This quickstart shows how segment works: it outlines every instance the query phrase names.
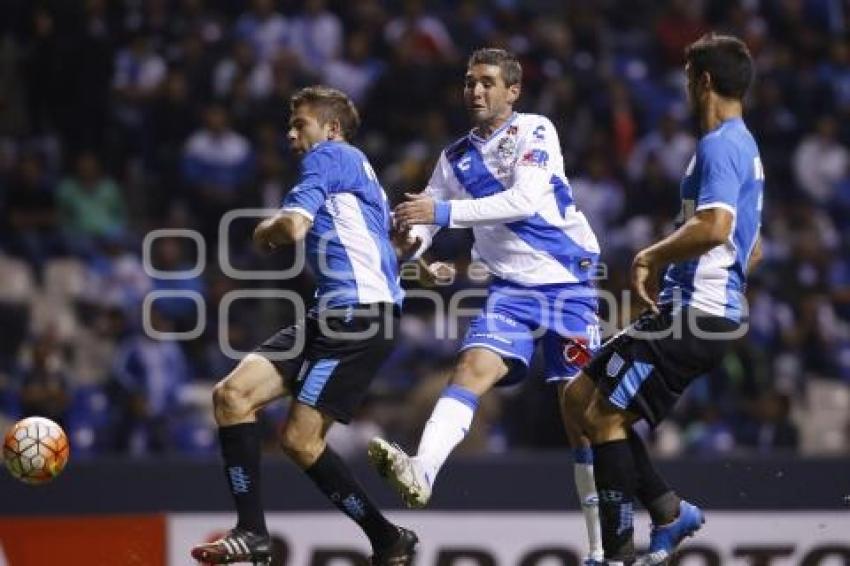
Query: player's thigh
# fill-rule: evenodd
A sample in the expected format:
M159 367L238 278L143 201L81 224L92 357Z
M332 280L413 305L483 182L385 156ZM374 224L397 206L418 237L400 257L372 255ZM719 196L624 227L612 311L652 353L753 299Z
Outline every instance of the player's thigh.
M461 346L461 351L455 364L451 382L481 394L496 384L507 385L520 381L525 375L534 352L535 342L533 330L524 319L515 317L506 307L504 299L501 303L488 300L485 310L471 321Z
M592 443L597 444L619 440L625 440L631 427L640 417L636 414L613 405L606 396L598 390L594 391L585 410L583 419L586 433Z
M596 389L596 384L588 375L583 372L579 372L579 374L569 381L559 382L558 387L559 405L562 420L566 427L575 428L583 428L584 424L583 422L585 411L589 404Z
M502 355L486 347L477 346L463 350L459 355L452 373L451 384L460 386L478 395L482 395L508 374L510 367Z
M263 356L256 353L250 353L241 360L235 369L217 384L215 390L215 397L218 402L235 403L249 407L253 410L258 409L266 404L287 394L288 392L283 379L275 365Z

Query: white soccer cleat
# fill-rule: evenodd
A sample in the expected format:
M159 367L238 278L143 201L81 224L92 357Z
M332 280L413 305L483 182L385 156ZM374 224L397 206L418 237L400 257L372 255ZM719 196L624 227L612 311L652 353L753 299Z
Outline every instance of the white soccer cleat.
M421 508L426 506L431 496L431 486L424 471L417 465L416 461L395 445L376 437L369 442L368 455L370 460L380 475L388 479L391 484L398 492L406 505L411 508Z

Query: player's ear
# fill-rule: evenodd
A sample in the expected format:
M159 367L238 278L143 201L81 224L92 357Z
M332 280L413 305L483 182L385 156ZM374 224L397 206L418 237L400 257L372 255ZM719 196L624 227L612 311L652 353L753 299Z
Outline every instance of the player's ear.
M341 123L339 119L332 119L325 125L327 126L326 130L327 140L339 139L344 138Z
M521 87L519 82L508 87L508 102L513 105L518 99L520 95L521 91Z
M713 90L713 81L711 76L708 71L704 71L699 78L699 85L709 91Z

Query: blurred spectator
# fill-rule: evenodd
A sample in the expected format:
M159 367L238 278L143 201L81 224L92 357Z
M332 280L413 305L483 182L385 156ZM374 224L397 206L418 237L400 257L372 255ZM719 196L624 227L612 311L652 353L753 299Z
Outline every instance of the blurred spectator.
M158 270L164 272L189 271L196 262L189 258L184 245L185 240L174 238L158 238L153 251L153 266ZM178 332L184 332L195 327L199 316L198 307L194 301L185 297L163 297L156 300L156 307L160 315L171 323ZM204 286L202 279L198 276L193 277L169 278L153 278L153 290L158 291L196 292L199 296L203 296Z
M370 55L370 37L363 32L355 32L348 36L346 43L345 58L331 61L323 67L323 82L348 94L354 103L358 105L364 101L370 89L383 71L384 63Z
M671 181L678 182L681 178L689 161L694 155L696 144L694 136L682 130L675 116L669 110L661 120L658 129L652 131L641 139L632 151L628 161L628 176L633 180L641 179L644 175L647 160L652 156L657 159L662 168L664 176Z
M443 23L438 19L428 14L425 10L425 6L423 0L404 0L404 14L390 21L385 28L385 37L390 46L397 46L403 42L407 42L414 60L420 62L441 61L446 62L455 58L455 49L452 39Z
M239 79L243 79L247 81L248 90L253 98L261 99L270 95L273 87L273 78L270 64L265 61L258 61L250 43L244 40L234 41L231 55L221 60L215 68L214 79L214 93L219 99L224 99L232 94L235 82Z
M54 333L49 330L42 335L35 338L25 354L21 372L20 404L23 414L28 416L35 415L42 416L63 424L68 402L69 379L65 372L65 359L63 347Z
M180 186L181 176L180 172L181 152L185 141L196 125L195 106L190 96L188 81L184 73L173 69L168 75L162 94L153 104L149 124L151 142L147 152L147 160L148 172L151 176L152 185L146 193L146 209L151 217L161 218L166 215L171 203L181 196L175 189Z
M606 234L611 224L618 219L623 210L625 195L623 187L613 174L611 167L606 155L598 153L593 153L586 159L586 166L587 174L576 177L571 182L573 190L573 196L577 206L586 216L596 234Z
M82 151L75 160L75 174L63 180L58 187L57 197L63 229L73 236L94 237L122 231L126 225L126 208L122 191L115 181L104 174L97 155L89 151Z
M327 64L339 58L342 52L344 42L342 25L340 19L333 13L328 10L326 0L305 0L303 12L291 20L290 32L290 41L291 47L298 55L302 65L311 73L318 75Z
M152 284L149 276L145 271L138 255L128 250L130 244L127 233L116 231L97 238L89 256L88 267L88 280L82 298L86 302L103 307L123 309L125 315L137 319L140 314L140 305L146 294L152 290Z
M799 442L799 432L797 427L790 418L791 412L791 404L789 396L776 391L768 390L761 394L751 408L749 422L742 428L739 438L741 444L755 449L760 452L770 452L777 449L788 450L796 450Z
M282 49L290 44L290 24L275 8L275 2L271 0L253 0L251 10L245 13L235 22L234 35L236 39L248 41L252 46L257 57L262 61L271 61Z
M59 229L59 217L54 188L47 178L40 162L36 156L30 155L21 158L18 168L9 188L5 204L7 218L5 220L9 230L7 251L28 260L39 274L48 257L61 251L62 247Z
M155 340L143 333L129 336L120 343L113 370L116 382L125 394L126 411L122 428L127 449L133 454L167 451L170 445L168 422L168 416L176 416L175 410L179 407L179 389L190 377L186 360L180 347L172 342ZM152 313L152 327L161 332L171 331L170 325L154 309Z
M847 148L840 144L837 138L838 130L838 125L832 116L822 116L817 122L815 131L806 136L798 146L793 157L794 173L801 188L813 199L818 203L825 204L831 200L837 183L843 179L850 164L850 152Z
M661 52L663 63L674 70L679 67L684 59L684 48L709 30L703 19L703 2L690 0L672 0L667 3L667 9L656 24L655 33Z
M22 69L27 93L27 105L30 127L35 135L44 135L56 130L59 126L62 118L59 113L64 106L63 101L65 78L62 68L62 48L56 29L56 22L49 10L42 6L38 6L32 11L31 29L27 30L30 36L24 49Z
M199 212L205 236L211 236L215 234L220 217L227 211L235 207L242 197L240 193L253 174L254 160L252 149L247 139L230 128L227 110L221 105L212 105L207 108L204 118L204 127L192 134L184 146L181 169L188 191L187 195L191 204Z
M145 117L145 106L153 98L166 76L167 69L163 58L152 49L152 38L143 32L137 32L133 37L129 46L117 52L112 86L115 91L117 104L115 108L117 122L133 133L140 128Z

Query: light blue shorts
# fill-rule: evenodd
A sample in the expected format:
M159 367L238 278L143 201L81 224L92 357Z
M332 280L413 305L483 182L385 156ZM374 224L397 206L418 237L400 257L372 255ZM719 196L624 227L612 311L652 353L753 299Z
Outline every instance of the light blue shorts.
M485 348L501 355L512 369L498 385L513 384L524 378L537 344L542 341L544 350L546 381L559 381L572 379L588 360L590 355L599 347L600 336L597 312L598 300L595 288L586 283L550 285L527 287L497 279L490 287L488 297L483 312L471 321L461 347L461 351L478 347Z

